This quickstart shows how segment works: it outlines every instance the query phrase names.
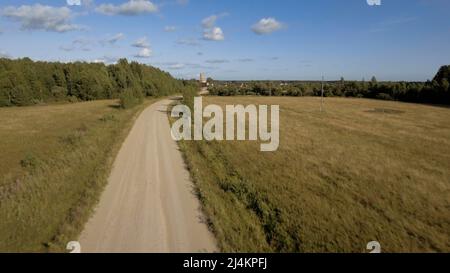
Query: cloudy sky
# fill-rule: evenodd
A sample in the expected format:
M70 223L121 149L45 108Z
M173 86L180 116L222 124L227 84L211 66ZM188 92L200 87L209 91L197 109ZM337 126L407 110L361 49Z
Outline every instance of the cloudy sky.
M44 0L35 1L14 0L0 0L0 56L12 58L29 57L35 60L66 61L83 61L112 63L123 57L162 68L177 77L192 78L203 72L217 79L319 79L323 73L327 79L337 79L341 77L358 80L376 75L380 80L425 80L431 78L442 64L450 64L450 0L381 0L381 6L369 6L366 0L200 0Z

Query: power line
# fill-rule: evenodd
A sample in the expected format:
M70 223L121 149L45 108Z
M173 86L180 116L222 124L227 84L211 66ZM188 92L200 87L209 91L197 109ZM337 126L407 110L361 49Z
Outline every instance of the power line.
M321 93L321 104L320 111L323 112L324 106L324 76L322 75Z

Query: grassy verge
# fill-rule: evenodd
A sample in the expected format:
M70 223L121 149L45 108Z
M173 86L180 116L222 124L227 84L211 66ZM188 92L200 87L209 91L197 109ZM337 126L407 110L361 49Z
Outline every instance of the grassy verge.
M120 109L117 101L97 101L72 104L0 109L0 146L2 153L0 160L1 175L0 180L0 252L19 252L64 251L67 241L76 240L106 184L108 175L115 156L138 114L155 100L148 100L143 104L130 109Z
M420 105L358 99L326 99L326 112L319 113L320 99L314 98L208 97L203 104L279 104L281 109L280 118L280 149L273 153L261 153L257 142L212 142L196 141L179 143L189 169L196 184L203 207L222 250L228 252L366 252L367 243L374 240L379 241L384 252L450 252L450 220L448 216L450 183L450 127L448 123L450 109Z

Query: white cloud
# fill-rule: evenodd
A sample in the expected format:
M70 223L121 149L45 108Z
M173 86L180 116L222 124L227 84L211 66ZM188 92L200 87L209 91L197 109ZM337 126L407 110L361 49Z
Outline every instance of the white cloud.
M210 28L214 27L215 24L218 18L218 16L216 15L212 15L202 20L202 26L205 28Z
M284 26L283 24L279 22L274 18L264 18L259 21L259 22L252 26L252 30L257 34L261 35L265 34L269 34L278 30L282 29Z
M223 12L225 13L215 14L210 16L203 19L202 22L202 27L206 29L209 29L215 26L218 19L219 19L223 17L228 16L228 14L227 12Z
M60 32L64 32L76 30L81 30L80 26L71 23L72 15L71 10L66 7L57 7L47 6L39 4L33 5L23 5L19 7L10 6L3 9L1 13L6 17L21 23L22 29L33 30L42 30Z
M12 57L10 55L3 51L0 51L0 58L5 58L9 59Z
M206 63L213 64L220 64L227 63L230 61L223 59L216 59L212 60L207 60Z
M99 58L92 61L92 62L96 63L113 64L117 63L118 58L114 57L106 56Z
M254 60L255 59L247 58L241 58L243 59L238 59L239 62L247 63L248 62L253 62Z
M174 26L165 26L164 31L167 32L174 32L178 29Z
M67 4L67 5L72 6L80 6L81 4L81 0L66 0Z
M175 42L180 45L194 46L198 46L199 44L198 40L197 39L193 39L189 38L190 39L179 39Z
M103 43L107 43L113 45L119 41L125 38L125 35L123 33L119 33L111 37L104 40Z
M150 46L149 42L148 41L147 37L143 37L141 38L140 38L135 42L131 45L134 47L143 48L149 48Z
M135 56L135 57L140 58L148 58L152 56L152 50L149 48L142 48L138 54L136 55Z
M97 12L107 15L118 15L133 16L138 15L158 12L158 7L150 1L144 0L131 0L127 2L120 5L108 4L102 4L96 8Z
M60 49L64 51L71 52L69 51L74 51L75 49L76 48L72 46L74 45L68 45L70 46L64 45L59 47L61 48Z
M206 40L215 41L221 41L225 39L224 34L221 28L217 27L213 27L212 29L208 29L204 30L203 38Z
M203 38L204 40L217 41L221 41L225 39L223 31L220 27L215 26L218 19L220 18L229 15L226 13L221 13L223 14L216 15L212 15L203 19L202 21L203 33Z
M80 0L80 6L90 7L94 4L94 0ZM75 1L77 0L73 0L71 1Z
M167 63L163 64L163 66L165 69L172 70L191 69L196 69L194 70L203 69L213 69L213 68L194 63Z
M69 45L64 45L60 47L61 50L66 51L73 51L77 50L86 51L90 51L92 46L95 44L95 41L88 39L83 38L79 38L72 41L73 42Z
M132 44L133 47L136 47L141 49L137 55L135 55L135 57L140 58L148 58L152 56L152 52L153 53L149 43L147 37L142 37Z
M172 70L177 70L184 69L186 66L186 64L182 63L164 63L161 65L167 69Z
M72 6L80 6L84 5L85 6L90 6L93 2L93 0L66 0L67 5Z
M215 67L207 66L202 65L197 63L190 63L170 62L163 62L161 63L154 63L154 65L160 67L164 69L171 70L187 70L192 69L197 70L201 69L202 70L211 70L216 69Z

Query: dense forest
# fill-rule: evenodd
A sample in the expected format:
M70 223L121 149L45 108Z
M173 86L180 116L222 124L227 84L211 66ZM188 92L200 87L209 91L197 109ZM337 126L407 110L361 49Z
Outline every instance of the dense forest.
M432 81L422 82L380 82L374 77L369 81L347 81L342 77L340 81L324 82L324 96L358 97L388 100L395 100L409 102L424 103L443 104L450 105L450 91L449 87L450 75L450 66L442 66L439 71ZM209 89L212 95L226 96L243 95L278 96L321 96L322 82L311 82L289 81L285 82L263 81L241 82L236 81L232 82L228 82L212 81L213 87Z
M46 62L35 62L28 58L19 59L15 60L0 58L0 106L21 106L60 101L87 101L91 100L120 98L127 104L134 104L144 96L162 96L182 92L187 83L173 78L170 74L153 67L135 62L129 62L125 59L121 59L115 65L106 65L102 63L88 63L82 62L68 63Z

